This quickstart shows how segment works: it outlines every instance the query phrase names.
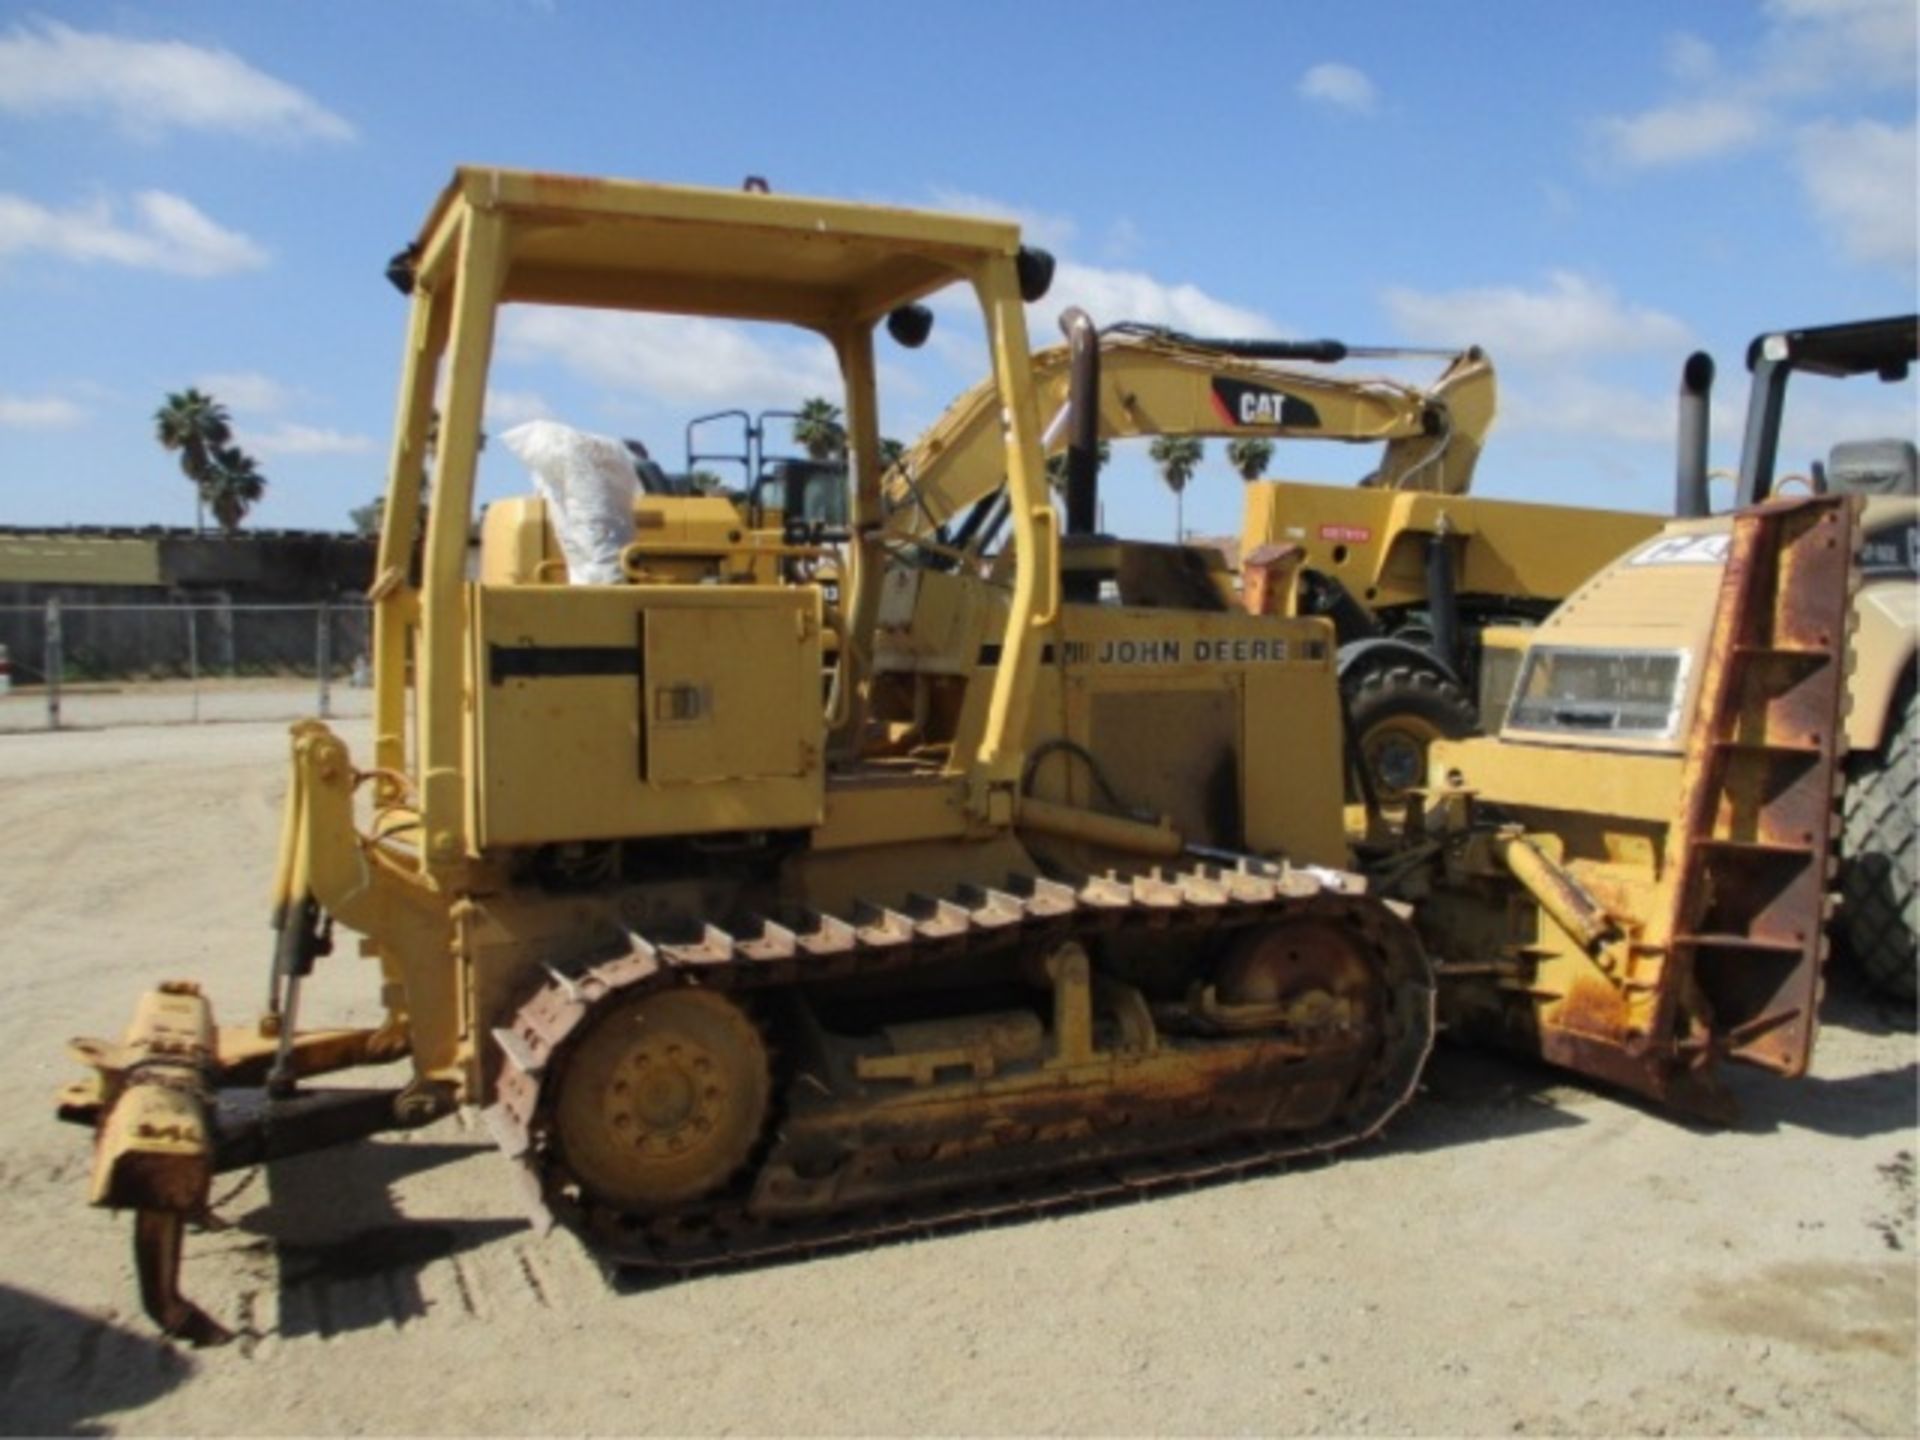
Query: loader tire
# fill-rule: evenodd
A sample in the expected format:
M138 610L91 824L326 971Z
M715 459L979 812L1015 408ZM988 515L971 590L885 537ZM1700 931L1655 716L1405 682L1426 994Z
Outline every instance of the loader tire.
M1916 840L1916 807L1920 805L1920 735L1916 735L1916 690L1909 680L1879 750L1852 758L1843 803L1840 938L1846 953L1869 984L1880 993L1912 1003L1916 996L1916 937L1920 930L1920 841Z
M1436 739L1461 739L1478 730L1477 712L1465 690L1447 675L1414 663L1375 665L1344 679L1345 697L1353 735L1379 801L1384 807L1404 804L1408 791L1425 784L1428 746Z

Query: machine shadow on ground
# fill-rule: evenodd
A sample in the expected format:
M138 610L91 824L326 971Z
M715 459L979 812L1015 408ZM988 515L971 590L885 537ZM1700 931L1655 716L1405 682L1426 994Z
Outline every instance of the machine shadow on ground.
M0 1283L0 1435L80 1435L113 1433L98 1417L143 1406L187 1381L197 1372L194 1359L172 1343L69 1308L31 1292Z
M1375 1140L1361 1141L1330 1156L1306 1156L1259 1165L1246 1172L1177 1180L1159 1188L1076 1199L1031 1212L941 1221L887 1235L820 1245L810 1251L728 1266L723 1273L778 1269L820 1257L933 1239L944 1236L1012 1228L1039 1221L1155 1203L1170 1196L1230 1187L1296 1172L1382 1160L1457 1143L1511 1138L1585 1123L1539 1092L1565 1079L1542 1073L1537 1082L1526 1068L1477 1052L1442 1048L1432 1057L1420 1095ZM608 1286L617 1294L635 1295L670 1289L700 1276L607 1267Z
M1552 1108L1552 1094L1578 1093L1637 1110L1654 1123L1678 1125L1706 1136L1725 1132L1765 1135L1792 1128L1842 1139L1911 1134L1920 1126L1920 1058L1863 1074L1830 1079L1817 1073L1789 1080L1742 1065L1724 1065L1721 1071L1739 1111L1731 1127L1687 1116L1628 1092L1581 1078L1520 1055L1440 1045L1423 1081L1427 1093L1387 1132L1388 1149L1430 1148L1420 1133L1437 1100L1473 1107L1476 1117L1491 1107L1518 1102ZM1848 970L1831 970L1821 1016L1822 1027L1876 1037L1914 1034L1915 1012L1875 994ZM1431 1143L1459 1138L1441 1124ZM1478 1117L1472 1123L1476 1138L1495 1138L1500 1131L1481 1131ZM1576 1123L1565 1111L1557 1111L1563 1123Z
M271 1244L273 1273L261 1282L279 1289L282 1338L320 1336L425 1317L430 1307L419 1282L425 1269L529 1228L523 1219L409 1219L395 1204L394 1187L402 1179L485 1151L483 1143L385 1143L277 1162L266 1171L274 1203L241 1216L236 1225ZM1679 1124L1711 1134L1718 1130L1524 1057L1442 1043L1429 1062L1419 1095L1375 1141L1360 1143L1331 1158L1308 1158L1138 1194L1078 1200L1038 1212L936 1223L890 1236L824 1244L810 1252L730 1265L720 1274L775 1269L811 1258L1153 1201L1175 1190L1202 1190L1329 1164L1352 1164L1583 1125L1584 1100L1636 1108L1655 1124ZM1729 1078L1742 1111L1736 1130L1763 1134L1794 1127L1826 1135L1860 1138L1910 1132L1920 1123L1920 1068L1912 1063L1836 1080L1812 1076L1791 1083L1733 1066ZM1843 976L1836 979L1822 1018L1825 1024L1879 1036L1912 1031L1912 1018ZM604 1267L610 1291L634 1296L672 1289L701 1277L697 1274Z
M396 1205L395 1186L407 1177L466 1159L490 1147L471 1143L376 1143L275 1161L264 1168L270 1201L236 1218L234 1228L257 1237L270 1262L262 1266L261 1286L278 1294L280 1319L273 1331L284 1339L320 1337L425 1318L430 1307L420 1279L427 1268L529 1228L525 1219L410 1218Z
M1830 964L1825 975L1827 990L1821 1013L1821 1025L1851 1030L1869 1036L1913 1035L1920 1026L1920 1015L1913 1004L1894 1001L1871 990L1851 967Z

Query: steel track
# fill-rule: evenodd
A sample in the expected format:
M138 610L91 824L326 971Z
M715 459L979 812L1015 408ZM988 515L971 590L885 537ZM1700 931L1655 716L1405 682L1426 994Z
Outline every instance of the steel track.
M1345 1148L1376 1134L1414 1092L1435 1032L1433 981L1409 926L1385 903L1364 895L1359 878L1331 871L1247 865L1093 879L1076 886L1017 876L1005 890L961 889L951 901L915 900L904 911L862 905L854 918L821 917L806 931L759 921L759 934L742 939L710 925L695 944L656 944L634 934L629 953L576 975L556 973L493 1035L503 1057L496 1102L485 1112L489 1129L517 1170L537 1223L565 1225L600 1257L619 1265L678 1273L756 1265L895 1238L1085 1206L1236 1176ZM1312 1130L1276 1131L1113 1159L1085 1159L1065 1169L814 1217L767 1219L746 1208L752 1173L703 1206L664 1217L619 1213L584 1196L551 1141L554 1084L572 1039L602 1006L649 991L689 982L733 991L773 990L797 982L907 969L1017 945L1049 945L1144 931L1177 935L1295 918L1336 918L1371 940L1387 994L1370 1063L1331 1121Z

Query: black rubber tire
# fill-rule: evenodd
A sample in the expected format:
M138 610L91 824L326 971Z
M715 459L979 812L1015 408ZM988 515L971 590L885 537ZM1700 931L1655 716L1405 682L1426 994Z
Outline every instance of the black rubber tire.
M1459 739L1478 732L1477 710L1462 686L1438 671L1406 661L1370 665L1342 677L1342 687L1355 740L1368 765L1376 794L1383 805L1399 805L1408 789L1425 784L1426 748L1434 738Z
M1920 804L1920 743L1915 688L1910 680L1890 717L1880 750L1851 758L1843 803L1840 940L1851 961L1876 992L1913 1003L1920 960L1916 953L1916 935L1920 928L1920 840L1916 839L1917 808Z

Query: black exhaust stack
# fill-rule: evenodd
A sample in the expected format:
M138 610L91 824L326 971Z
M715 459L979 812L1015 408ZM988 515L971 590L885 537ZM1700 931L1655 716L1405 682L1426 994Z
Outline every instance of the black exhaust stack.
M1454 551L1452 543L1453 528L1443 512L1426 542L1425 564L1432 651L1453 675L1462 675L1461 621Z
M1710 416L1710 396L1716 368L1710 354L1698 350L1689 356L1683 366L1679 392L1675 516L1684 519L1702 518L1710 514L1708 459Z
M1060 316L1060 325L1069 342L1069 379L1067 431L1065 532L1069 535L1093 534L1097 527L1099 457L1098 452L1100 363L1098 330L1089 316L1077 307L1070 307Z

